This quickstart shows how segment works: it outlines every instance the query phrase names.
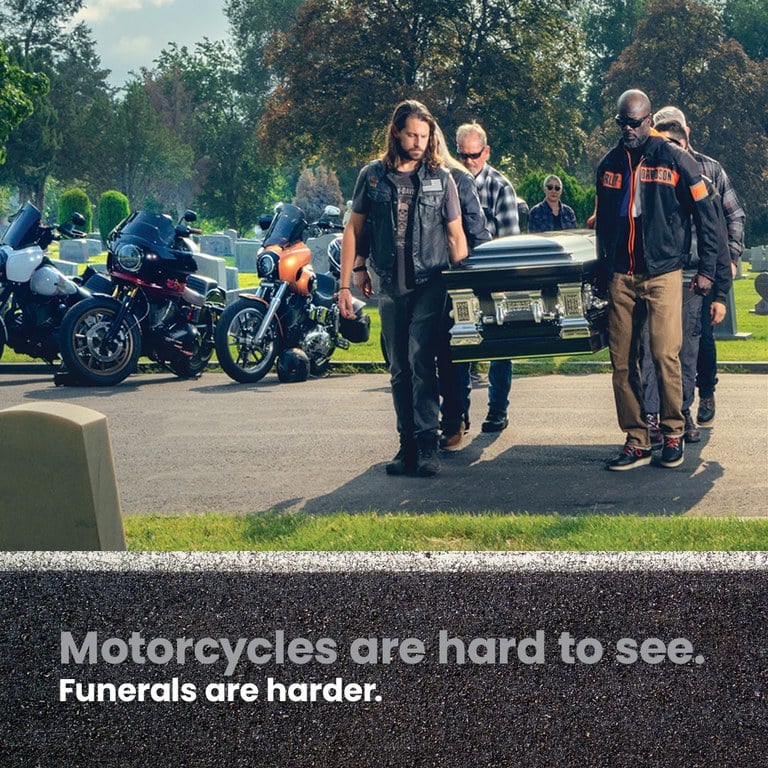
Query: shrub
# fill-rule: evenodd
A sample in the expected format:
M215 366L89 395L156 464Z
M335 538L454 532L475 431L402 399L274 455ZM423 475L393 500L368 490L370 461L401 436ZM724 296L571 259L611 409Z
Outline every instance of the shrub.
M98 225L102 243L106 244L107 237L117 224L130 214L130 206L128 198L120 191L110 190L103 193L99 199L98 218Z
M91 203L86 192L78 188L72 188L63 192L59 199L58 218L60 223L67 222L74 213L81 213L85 219L85 224L83 228L86 232L90 232L92 227L92 212Z

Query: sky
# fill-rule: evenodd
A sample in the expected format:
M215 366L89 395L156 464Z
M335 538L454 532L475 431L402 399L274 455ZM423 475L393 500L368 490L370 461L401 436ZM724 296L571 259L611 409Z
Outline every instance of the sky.
M223 10L224 0L86 0L84 7L74 20L84 22L91 28L102 67L113 71L108 80L111 86L121 86L128 80L130 71L138 72L140 67L151 68L162 49L172 42L194 49L195 44L205 37L212 41L226 39L228 35L228 23Z

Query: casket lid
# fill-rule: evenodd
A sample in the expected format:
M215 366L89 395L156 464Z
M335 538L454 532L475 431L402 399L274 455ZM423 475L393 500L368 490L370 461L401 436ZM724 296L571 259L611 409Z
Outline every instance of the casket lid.
M461 265L470 269L497 269L533 266L544 264L555 265L583 263L596 260L596 248L594 232L586 229L546 233L515 235L498 238L482 244L474 249L470 258Z

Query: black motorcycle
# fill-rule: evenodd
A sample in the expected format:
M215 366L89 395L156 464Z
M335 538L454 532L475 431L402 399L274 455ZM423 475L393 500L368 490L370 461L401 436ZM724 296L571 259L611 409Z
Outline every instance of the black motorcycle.
M85 233L75 228L85 226L85 218L77 212L68 221L53 227L42 225L40 212L32 203L26 202L10 219L10 223L0 242L0 358L6 345L18 353L41 359L51 364L58 360L60 351L59 332L65 313L75 304L109 288L109 280L88 267L81 278L69 278L57 269L44 252L54 240L86 237Z
M281 381L304 380L309 374L319 376L327 370L332 355L337 348L347 349L351 343L367 342L370 332L370 318L363 313L364 302L356 300L356 319L341 318L337 302L337 278L331 273L316 274L311 264L312 254L306 242L308 232L316 231L318 223L308 224L301 209L292 204L282 204L272 219L266 234L257 260L258 288L251 293L243 294L223 312L216 328L216 354L222 369L234 380L245 383L256 383L269 372L276 360ZM295 370L303 360L306 370Z
M226 302L226 294L214 279L194 275L198 268L194 257L200 250L190 236L201 233L189 225L197 219L194 211L187 211L175 227L169 215L138 211L127 217L109 234L107 267L112 283L112 296L89 299L75 306L63 318L61 333L61 352L67 374L78 383L112 385L119 383L136 370L138 358L143 355L168 368L180 378L195 378L203 372L213 353L215 324Z

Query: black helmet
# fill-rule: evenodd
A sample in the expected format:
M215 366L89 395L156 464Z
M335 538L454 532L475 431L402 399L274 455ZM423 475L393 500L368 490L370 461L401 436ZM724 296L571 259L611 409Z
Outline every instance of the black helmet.
M285 350L281 353L277 363L277 371L279 379L282 383L300 382L308 380L310 369L310 362L308 357L302 349L298 348L290 348Z
M341 273L341 257L342 237L340 236L333 239L329 244L327 249L329 270L336 278L339 278Z

